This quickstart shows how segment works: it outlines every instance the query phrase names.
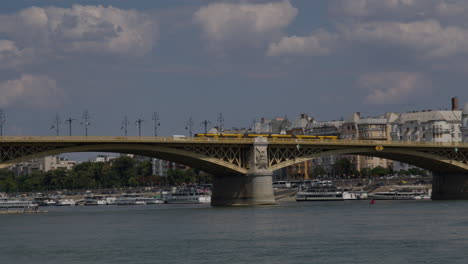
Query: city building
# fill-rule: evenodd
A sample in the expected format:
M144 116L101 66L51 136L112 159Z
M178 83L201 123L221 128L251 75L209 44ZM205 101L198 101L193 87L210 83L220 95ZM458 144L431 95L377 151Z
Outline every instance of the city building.
M462 130L462 112L458 108L458 102L457 98L452 98L452 110L429 110L415 111L401 114L392 124L392 129L391 136L393 141L418 141L441 142L461 142L463 139ZM394 168L396 171L411 168L409 165L399 162L395 162Z
M462 141L464 142L468 142L468 101L463 108L462 117L462 137L463 137Z
M14 170L16 174L29 174L34 171L42 171L47 172L51 170L60 169L71 170L76 164L80 163L77 161L73 161L63 157L57 156L46 156L48 157L34 159L23 162L10 166L9 169Z
M344 123L343 119L339 121L334 120L332 121L317 121L308 123L307 127L306 128L306 134L310 135L323 136L335 136L340 137L341 135L342 127Z
M338 121L334 120L332 121L319 121L311 122L307 125L306 129L306 133L310 135L321 136L336 136L339 138L341 137L341 133L344 122L343 120ZM336 177L335 166L336 161L343 157L341 156L327 156L314 159L311 162L311 167L313 176L316 177L320 175L314 175L314 168L321 167L325 171L326 177Z
M250 132L260 134L286 134L288 129L291 125L291 122L285 117L278 117L270 120L263 118L261 118L259 122L255 121L253 123Z
M306 161L301 163L295 164L287 167L287 174L290 180L295 180L310 179L312 175L312 161ZM311 127L315 120L306 114L300 114L300 116L292 122L290 126L286 132L289 135L306 135L308 131L308 127Z
M168 171L172 169L187 169L188 167L184 165L173 162L160 159L153 158L152 161L152 174L164 177L168 177Z
M89 159L90 162L111 162L117 158L116 156L112 156L101 154L97 155L96 157L92 158Z
M316 122L312 117L310 117L306 114L302 114L295 120L294 120L287 131L287 134L292 135L306 135L308 131L307 132L308 128L312 126L312 124Z

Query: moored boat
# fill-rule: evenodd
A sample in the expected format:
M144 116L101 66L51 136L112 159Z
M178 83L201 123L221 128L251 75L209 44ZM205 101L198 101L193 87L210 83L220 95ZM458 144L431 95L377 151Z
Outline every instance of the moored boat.
M37 197L33 199L33 202L39 205L40 206L55 206L56 204L56 200L52 198L48 197Z
M198 190L195 188L178 188L180 189L175 189L165 195L164 199L165 199L166 203L192 204L203 203L210 203L211 201L211 194L207 191L202 190Z
M36 208L38 207L38 204L28 200L23 200L8 198L0 198L0 208L6 209L13 208L21 208L25 209Z
M317 182L313 184L309 187L303 190L298 191L296 195L296 201L342 201L344 200L343 196L343 192L335 186L329 181L322 182Z
M93 206L102 205L106 205L107 203L104 197L100 196L86 196L84 200L84 205L87 206Z
M75 201L72 199L58 199L56 202L56 206L73 206L75 205Z

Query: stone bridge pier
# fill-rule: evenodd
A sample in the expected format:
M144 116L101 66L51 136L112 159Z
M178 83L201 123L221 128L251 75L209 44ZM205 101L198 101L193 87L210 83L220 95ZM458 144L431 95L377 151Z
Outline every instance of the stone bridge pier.
M468 172L434 172L433 175L432 200L468 200Z
M250 149L248 157L249 159L249 169L247 175L215 175L213 179L213 189L211 201L211 206L241 206L264 205L270 205L275 204L275 200L273 192L272 179L272 172L268 166L268 152L267 147L268 143L266 138L259 137L255 139L254 143Z

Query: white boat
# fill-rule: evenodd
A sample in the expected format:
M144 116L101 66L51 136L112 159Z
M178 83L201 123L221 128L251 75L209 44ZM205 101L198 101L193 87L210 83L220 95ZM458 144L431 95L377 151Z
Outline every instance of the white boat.
M28 200L23 200L7 198L0 198L0 208L7 208L5 209L12 208L21 208L28 209L38 207L38 204Z
M104 197L100 196L86 196L84 200L84 205L89 206L106 205L107 203Z
M72 199L58 199L56 203L56 206L73 206L75 205L75 201Z
M116 204L117 197L105 197L106 205L112 205Z
M343 194L343 199L346 200L361 200L368 199L368 193L364 191L344 191Z
M312 186L304 190L298 191L296 195L296 201L342 201L344 200L343 196L343 192L335 186L334 187L330 181L326 181L322 182L313 183Z
M120 205L143 205L147 204L145 200L145 198L138 194L126 194L122 196L121 196L116 199L115 204Z
M426 192L421 191L405 190L401 190L397 191L379 192L369 194L369 198L375 200L429 200L431 199L430 195Z
M195 188L179 188L181 189L176 189L171 192L167 193L164 198L167 204L168 203L190 204L205 203L211 203L211 195L209 192L205 191L200 191Z
M140 197L138 198L137 199L137 203L140 202L144 202L144 204L149 204L147 205L154 204L161 204L165 202L161 199L157 199L152 197Z
M33 199L33 202L39 205L40 206L55 206L56 204L56 200L52 198L48 197L37 197Z

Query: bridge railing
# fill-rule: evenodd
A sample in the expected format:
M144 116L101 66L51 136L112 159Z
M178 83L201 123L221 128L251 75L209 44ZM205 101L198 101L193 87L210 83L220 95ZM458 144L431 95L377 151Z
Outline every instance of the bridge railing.
M174 143L178 142L182 143L218 143L241 144L251 144L255 140L252 138L202 137L186 137L180 136L164 137L144 136L140 137L136 136L52 136L1 136L0 143L29 142L48 142L52 143L69 142L114 142L118 143L122 142L135 143ZM268 138L269 144L289 144L304 145L333 145L378 146L396 146L419 147L443 147L468 148L468 143L454 142L438 142L416 141L390 141L368 140L331 139L316 139L282 138Z

